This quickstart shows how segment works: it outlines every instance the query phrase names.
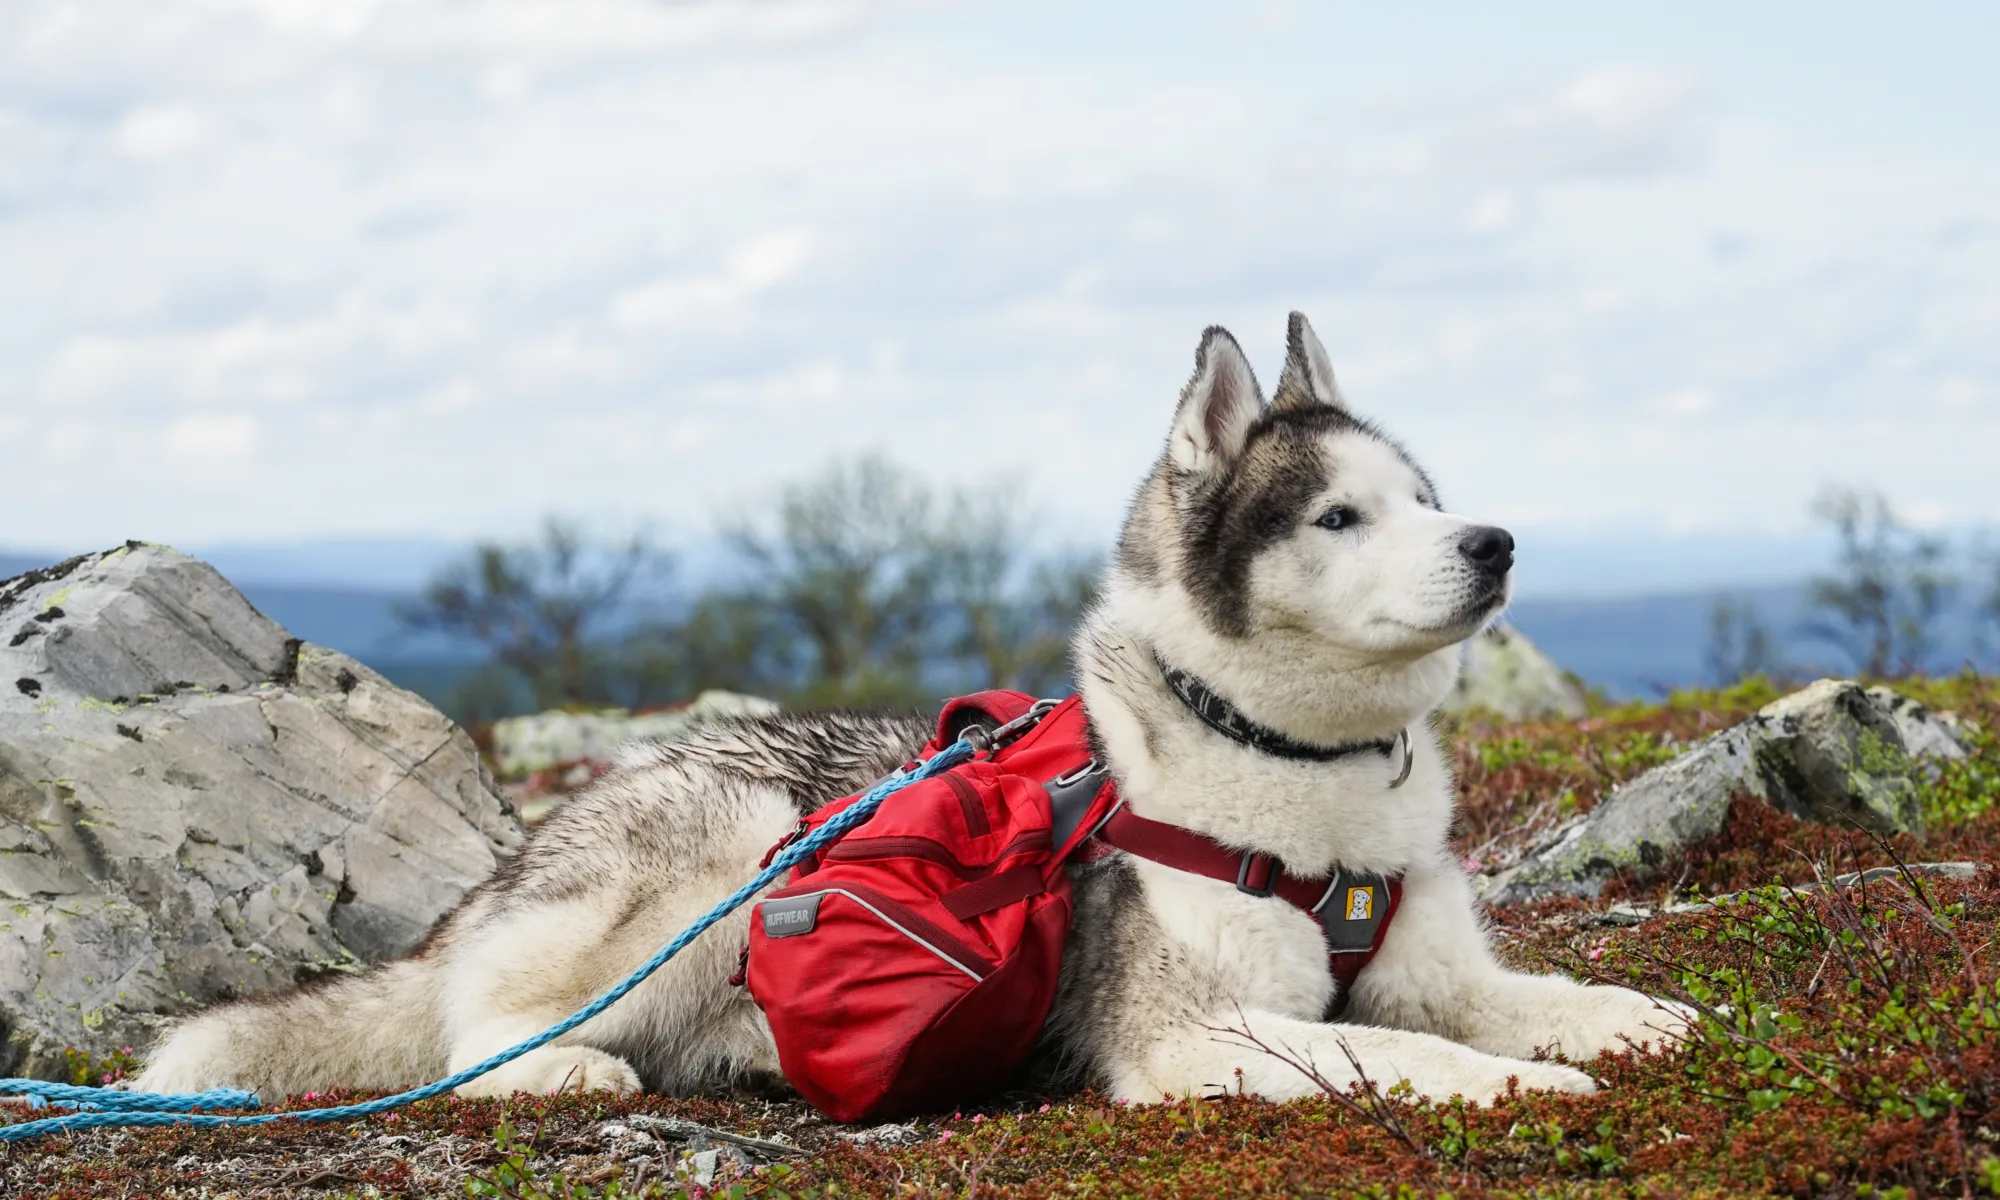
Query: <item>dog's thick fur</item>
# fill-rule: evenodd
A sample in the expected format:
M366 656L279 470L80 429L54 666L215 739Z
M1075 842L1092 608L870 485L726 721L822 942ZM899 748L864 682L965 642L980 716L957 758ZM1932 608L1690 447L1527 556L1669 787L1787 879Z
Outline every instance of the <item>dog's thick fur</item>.
M1363 1072L1383 1087L1407 1080L1418 1094L1488 1100L1509 1085L1583 1092L1596 1086L1582 1070L1529 1056L1551 1047L1578 1061L1679 1031L1685 1017L1633 991L1507 971L1493 959L1467 880L1447 848L1454 787L1426 715L1454 684L1460 647L1508 601L1511 538L1442 511L1430 482L1397 445L1349 413L1317 337L1294 313L1283 375L1268 406L1237 343L1219 327L1206 332L1163 455L1139 491L1097 603L1075 637L1076 678L1107 761L1133 811L1278 856L1299 875L1350 869L1403 876L1403 905L1336 1023L1322 1019L1336 999L1320 928L1292 905L1119 853L1071 868L1078 902L1044 1061L1138 1103L1241 1086L1269 1098L1295 1097L1315 1087L1303 1074L1221 1030L1235 1027L1311 1061L1337 1086ZM157 1092L237 1085L275 1096L333 1087L402 1089L470 1065L554 1023L609 987L753 873L759 857L806 811L863 787L909 757L930 731L920 720L828 713L715 724L683 743L633 745L602 780L566 804L408 958L309 990L221 1006L177 1026L136 1085ZM779 1070L767 1024L745 990L727 983L747 934L748 908L734 914L596 1020L460 1089L475 1096L565 1088L689 1092ZM1368 752L1319 763L1271 756L1220 736L1183 707L1162 682L1162 660L1191 672L1258 722L1302 741L1331 744L1411 732L1413 773L1392 789L1398 763Z

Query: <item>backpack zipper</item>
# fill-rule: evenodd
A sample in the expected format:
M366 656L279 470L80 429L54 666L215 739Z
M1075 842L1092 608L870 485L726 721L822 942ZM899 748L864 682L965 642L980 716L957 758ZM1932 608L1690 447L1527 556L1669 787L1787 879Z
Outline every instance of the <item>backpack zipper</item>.
M1052 849L1049 831L1031 830L1016 837L996 854L992 865L981 867L969 866L953 856L945 846L931 839L915 836L847 837L824 853L823 861L869 861L886 858L915 858L942 866L960 878L969 881L989 876L1010 856L1038 849Z

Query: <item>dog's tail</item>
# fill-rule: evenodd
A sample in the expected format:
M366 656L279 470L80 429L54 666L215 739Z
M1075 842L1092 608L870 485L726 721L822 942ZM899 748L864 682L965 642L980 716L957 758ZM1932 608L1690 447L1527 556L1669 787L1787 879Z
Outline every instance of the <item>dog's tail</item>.
M399 1090L432 1081L443 1075L447 1056L440 1004L440 964L420 952L416 957L395 961L357 974L333 977L285 994L221 1005L180 1022L155 1048L133 1086L139 1091L176 1093L230 1087L254 1090L267 1102L302 1093L332 1089Z

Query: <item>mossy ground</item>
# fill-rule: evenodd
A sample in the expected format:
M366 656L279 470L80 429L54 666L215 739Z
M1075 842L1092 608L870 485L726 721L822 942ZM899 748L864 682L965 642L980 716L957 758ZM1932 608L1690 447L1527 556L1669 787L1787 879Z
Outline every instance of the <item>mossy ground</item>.
M0 1149L0 1191L25 1196L505 1195L531 1197L702 1196L673 1178L680 1150L629 1130L634 1113L677 1117L734 1133L792 1141L803 1153L787 1163L716 1183L715 1196L1679 1196L2000 1195L2000 871L1988 866L1971 879L1893 878L1857 890L1799 889L1820 874L1919 860L2000 862L2000 683L1962 678L1898 685L1973 722L1974 755L1923 784L1926 833L1879 842L1857 832L1803 823L1742 801L1719 836L1672 859L1653 879L1619 879L1597 902L1554 901L1495 912L1496 941L1510 963L1628 984L1700 1004L1710 1013L1690 1043L1663 1053L1604 1055L1588 1067L1610 1086L1594 1096L1517 1095L1490 1107L1349 1096L1276 1105L1240 1096L1127 1108L1092 1094L1016 1097L915 1123L913 1145L855 1146L796 1101L754 1096L702 1100L566 1098L435 1102L351 1125L86 1133ZM1599 711L1584 721L1494 727L1474 720L1454 731L1464 804L1460 850L1486 862L1514 852L1534 828L1588 807L1613 785L1753 711L1776 692L1757 684ZM1641 915L1667 902L1744 891L1742 897L1703 911Z

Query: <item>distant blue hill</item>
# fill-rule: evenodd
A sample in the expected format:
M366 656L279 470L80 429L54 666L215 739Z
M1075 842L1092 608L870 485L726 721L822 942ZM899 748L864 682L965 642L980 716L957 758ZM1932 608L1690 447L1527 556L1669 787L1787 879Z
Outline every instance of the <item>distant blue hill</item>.
M1606 599L1533 598L1516 601L1508 617L1556 661L1595 688L1617 698L1652 697L1674 687L1712 683L1705 659L1714 604L1725 596L1753 604L1779 644L1782 657L1798 674L1849 674L1855 666L1833 647L1804 638L1798 628L1805 615L1802 584L1729 590L1706 590ZM396 613L412 592L291 583L267 585L248 580L238 585L258 609L305 640L343 650L453 712L458 690L485 660L478 646L433 635L411 635L400 626ZM1976 656L1972 605L1969 599L1941 623L1941 643L1928 666L1934 670L1954 671ZM42 557L0 554L0 579L46 564Z
M1828 658L1827 648L1784 633L1796 626L1802 615L1803 586L1766 586L1733 593L1697 592L1610 599L1529 599L1515 602L1507 617L1558 663L1592 686L1618 698L1651 697L1669 689L1712 682L1706 659L1715 604L1726 595L1752 603L1783 646L1786 661L1805 663Z
M1834 644L1805 635L1801 628L1809 617L1804 584L1709 590L1608 599L1529 599L1515 602L1508 617L1555 661L1614 698L1654 697L1674 687L1716 683L1706 661L1715 607L1724 598L1752 605L1776 642L1778 655L1789 674L1805 677L1852 674L1858 666ZM1939 618L1934 634L1937 644L1922 667L1934 673L1954 672L1973 662L1993 668L1992 651L1983 645L1976 599L1968 594Z

